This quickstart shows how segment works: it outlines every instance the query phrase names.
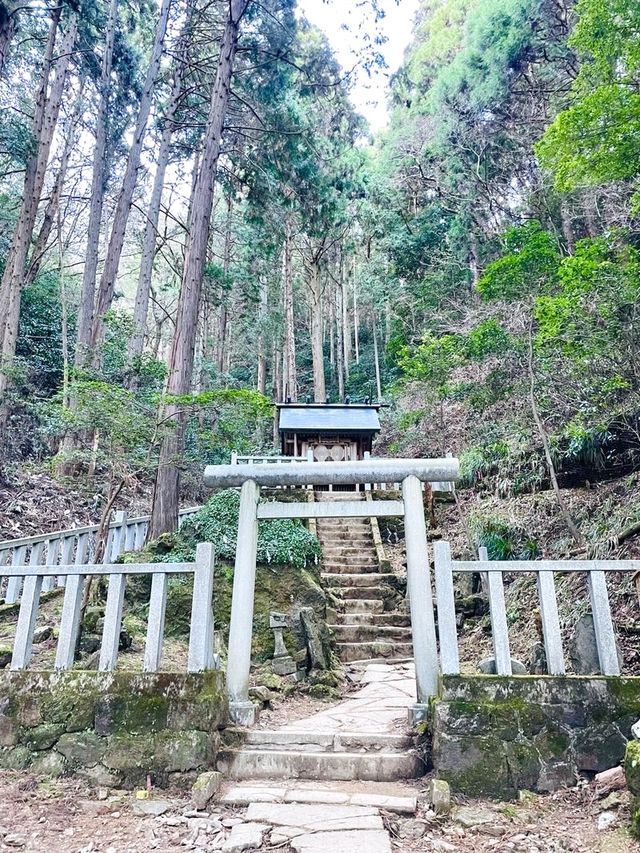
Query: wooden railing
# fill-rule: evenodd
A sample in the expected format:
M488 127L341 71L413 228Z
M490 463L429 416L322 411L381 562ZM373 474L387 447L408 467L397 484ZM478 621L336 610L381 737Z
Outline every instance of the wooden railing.
M555 573L579 572L586 573L592 613L600 671L603 676L620 676L620 667L606 581L606 572L636 572L640 570L640 560L622 560L510 561L488 561L486 549L480 549L480 561L456 561L452 560L449 542L442 541L434 543L435 576L441 668L443 675L460 675L460 666L455 611L453 573L486 573L495 664L497 675L513 675L503 581L503 573L531 573L536 575L548 675L565 676L566 671L554 578Z
M32 654L33 638L44 581L62 574L66 579L55 664L56 670L66 670L73 666L80 627L83 594L88 577L108 576L108 588L98 667L100 671L111 671L117 666L126 580L129 575L152 575L143 670L156 673L160 666L163 645L168 575L173 574L193 574L193 591L187 671L196 672L214 668L213 633L214 628L212 602L214 578L214 546L206 542L197 546L195 563L116 564L109 562L91 565L83 562L86 555L86 532L80 540L74 564L39 565L35 560L28 565L7 567L6 572L10 580L17 580L24 584L12 652L11 669L18 670L28 667ZM41 547L37 544L31 553L39 553Z
M21 567L45 564L50 567L70 565L85 565L94 563L99 525L95 524L18 539L0 541L0 597L4 597L5 603L12 604L19 600L22 577L19 573L8 573L7 568L17 569ZM117 512L109 527L107 541L104 553L104 563L114 562L122 552L140 550L143 546L151 516L145 516L128 519L125 513ZM42 591L46 592L65 585L65 574L62 570L44 576ZM179 511L179 525L198 511L200 507L192 507Z

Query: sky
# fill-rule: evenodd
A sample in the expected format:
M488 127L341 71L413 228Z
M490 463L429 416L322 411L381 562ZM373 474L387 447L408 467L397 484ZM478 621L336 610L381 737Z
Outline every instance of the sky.
M380 32L388 39L379 49L384 56L388 68L372 72L370 78L364 70L356 71L356 81L351 97L359 112L366 117L373 131L383 128L388 121L387 104L388 78L401 65L405 49L410 43L413 19L420 0L378 0L378 5L385 13L384 19L376 24L370 5L359 0L298 0L298 6L307 19L325 32L343 68L350 69L356 64L358 51L367 35L373 39Z

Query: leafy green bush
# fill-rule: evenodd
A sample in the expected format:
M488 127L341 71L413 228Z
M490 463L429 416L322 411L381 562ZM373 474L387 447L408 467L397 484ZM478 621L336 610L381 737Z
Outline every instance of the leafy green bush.
M205 541L213 542L217 557L231 559L235 557L238 527L240 496L238 491L231 489L216 493L197 514L187 520L180 531L180 538L188 549L194 550L197 543ZM259 522L257 557L258 563L270 563L278 565L290 565L302 569L310 562L315 562L320 556L320 546L316 537L312 534L297 520L280 519Z
M534 559L539 554L539 548L536 541L526 536L524 532L510 524L504 519L498 516L484 517L472 516L470 520L470 526L476 540L478 547L486 547L490 560Z

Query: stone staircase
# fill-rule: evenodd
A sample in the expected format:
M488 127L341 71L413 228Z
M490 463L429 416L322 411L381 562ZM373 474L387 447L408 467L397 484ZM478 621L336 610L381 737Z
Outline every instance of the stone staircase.
M392 781L415 778L424 772L422 761L412 749L414 739L406 734L331 732L316 733L303 731L227 729L225 733L225 749L218 754L217 769L230 778L237 780L275 780Z
M412 655L410 621L403 601L399 602L396 575L389 573L381 573L370 518L318 518L317 530L322 549L322 578L325 587L333 598L335 606L328 608L328 622L334 636L337 654L342 662L383 659L392 660L409 659ZM314 498L319 502L365 501L365 493L317 491Z

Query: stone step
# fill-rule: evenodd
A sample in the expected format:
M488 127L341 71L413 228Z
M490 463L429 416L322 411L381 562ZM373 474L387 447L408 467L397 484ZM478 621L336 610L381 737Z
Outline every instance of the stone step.
M337 587L362 587L371 585L372 578L370 573L361 574L335 573L328 573L324 572L321 576L325 586L330 589ZM375 580L381 583L392 583L396 577L393 573L381 573L379 572L375 574Z
M342 788L337 786L319 788L311 786L306 788L303 782L291 788L275 784L239 784L227 787L218 800L222 804L235 807L247 806L254 802L275 803L289 803L331 805L352 805L379 808L392 813L407 815L415 815L417 807L417 798L407 790L406 794L400 786L396 785L390 787L380 783L360 784L357 793L352 792L351 787Z
M384 600L393 594L393 590L389 587L380 586L376 583L378 575L374 575L372 579L374 583L366 587L339 587L329 588L332 593L338 598L342 598L346 601L350 601L356 599L363 599L367 600L379 598Z
M341 625L349 626L364 625L369 625L403 627L410 627L410 617L407 613L394 612L372 613L361 613L347 612L335 614L335 623Z
M376 576L379 575L379 564L366 564L355 566L350 563L345 561L346 562L323 563L321 568L330 570L326 573L333 574L344 574L348 575L354 573L367 575L372 574Z
M384 610L384 601L381 599L350 599L343 602L344 606L344 612L357 613L382 613Z
M377 561L377 554L372 544L370 548L363 544L356 546L327 546L321 543L322 554L325 560L330 560L338 558L345 559L350 559L359 558L365 556Z
M369 517L363 517L333 518L318 517L317 521L318 529L326 530L331 532L340 531L356 531L371 530L371 525Z
M356 535L332 536L320 536L322 547L340 547L344 546L365 547L374 547L373 536L365 532L361 533L358 532Z
M255 749L225 750L218 754L217 769L232 779L242 780L265 779L300 779L342 781L392 781L421 777L425 771L424 764L418 756L411 752L312 752L289 750Z
M329 492L317 490L313 495L317 501L362 501L366 500L366 494L363 492L335 492L337 491Z
M412 643L379 641L377 642L364 642L336 643L336 651L341 661L348 662L362 660L377 660L381 658L390 659L403 659L412 657Z
M374 565L379 566L376 553L367 553L361 550L360 552L347 555L329 554L331 555L323 554L322 564L325 566L335 564L340 564L347 563L355 567ZM354 574L358 573L356 570Z
M364 624L354 625L336 624L328 626L333 632L338 643L383 642L394 640L399 640L410 644L412 636L411 629L407 627L371 625Z
M266 730L229 727L224 732L225 744L229 750L256 750L328 753L360 752L365 751L374 753L383 752L400 752L412 748L414 744L413 739L410 735L381 733L373 734L354 732L314 732L290 730Z

